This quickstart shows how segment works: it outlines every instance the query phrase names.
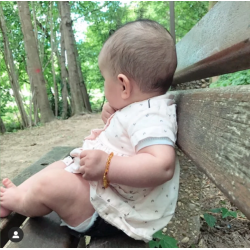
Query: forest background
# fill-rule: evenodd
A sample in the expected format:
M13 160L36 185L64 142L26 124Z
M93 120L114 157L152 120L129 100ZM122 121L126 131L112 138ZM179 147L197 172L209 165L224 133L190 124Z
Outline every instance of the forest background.
M0 3L0 132L13 132L28 127L35 126L58 119L67 119L72 116L84 113L100 112L105 102L103 80L98 67L98 55L104 42L115 30L125 23L133 20L145 18L154 20L163 25L166 29L170 30L170 9L168 1L128 1L124 2L114 1L99 2L95 1L53 2L45 1L23 2L8 1ZM175 5L175 29L176 43L182 39L216 2L196 1L177 1ZM218 81L212 83L209 87L220 87L224 86L250 84L250 70L247 70L221 76Z

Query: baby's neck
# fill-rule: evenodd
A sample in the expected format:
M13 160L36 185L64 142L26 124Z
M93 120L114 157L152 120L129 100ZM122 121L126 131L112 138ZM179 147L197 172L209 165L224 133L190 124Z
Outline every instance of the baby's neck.
M127 105L134 103L134 102L138 102L150 99L151 98L162 95L164 95L157 92L151 93L143 93L140 91L136 93L135 93L131 96L130 103Z

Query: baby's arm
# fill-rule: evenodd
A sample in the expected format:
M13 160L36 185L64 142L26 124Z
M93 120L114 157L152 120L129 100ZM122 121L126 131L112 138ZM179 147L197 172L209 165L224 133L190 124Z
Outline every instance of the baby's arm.
M175 168L175 151L173 147L168 145L154 145L143 148L134 156L130 157L126 157L114 156L111 161L108 176L107 176L110 183L116 183L134 187L154 187L162 184L171 179L173 176Z

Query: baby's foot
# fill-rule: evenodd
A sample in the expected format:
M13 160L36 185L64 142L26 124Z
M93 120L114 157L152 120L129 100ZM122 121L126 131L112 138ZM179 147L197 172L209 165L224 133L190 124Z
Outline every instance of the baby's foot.
M19 206L22 199L22 193L10 180L6 178L2 182L3 184L6 188L1 187L0 190L0 204L1 202L0 211L0 217L4 217L8 216L11 212L12 210L16 210L14 209Z

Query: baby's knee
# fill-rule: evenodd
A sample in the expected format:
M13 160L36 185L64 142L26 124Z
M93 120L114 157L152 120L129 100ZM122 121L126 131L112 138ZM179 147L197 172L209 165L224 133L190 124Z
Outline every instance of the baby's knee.
M34 195L36 195L40 198L42 198L42 196L47 195L49 186L48 183L49 185L48 179L50 179L45 176L46 175L41 175L40 177L39 175L39 179L38 177L36 181L32 186L31 188L30 186L30 189Z
M30 187L35 195L38 195L42 200L42 197L49 197L52 192L52 190L57 188L57 183L60 179L60 172L65 171L64 169L52 169L50 170L45 172L41 172L41 174L37 176L37 178L32 187Z

